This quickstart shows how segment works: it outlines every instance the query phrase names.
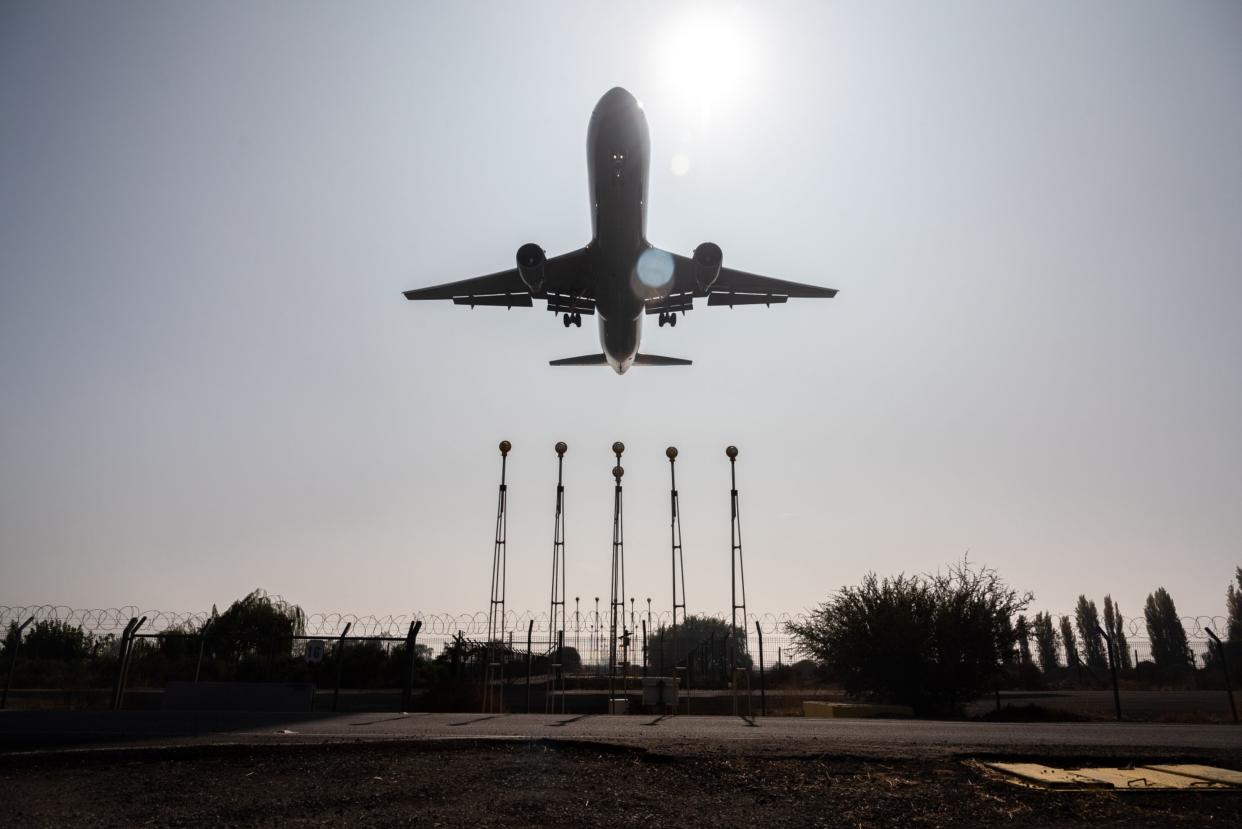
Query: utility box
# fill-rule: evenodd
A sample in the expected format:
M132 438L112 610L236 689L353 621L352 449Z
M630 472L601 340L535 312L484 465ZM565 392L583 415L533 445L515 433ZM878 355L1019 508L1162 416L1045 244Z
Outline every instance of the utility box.
M642 677L642 703L645 708L653 708L662 706L676 708L679 700L679 677L651 677Z
M629 702L627 698L616 698L608 700L608 714L624 715L628 713Z

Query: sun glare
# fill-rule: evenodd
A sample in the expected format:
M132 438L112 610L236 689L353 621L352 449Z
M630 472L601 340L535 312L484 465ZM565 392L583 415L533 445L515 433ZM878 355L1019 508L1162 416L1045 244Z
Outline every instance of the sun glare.
M662 44L662 79L671 91L684 102L709 110L733 98L749 82L752 66L752 45L740 7L707 6L674 18L670 23Z

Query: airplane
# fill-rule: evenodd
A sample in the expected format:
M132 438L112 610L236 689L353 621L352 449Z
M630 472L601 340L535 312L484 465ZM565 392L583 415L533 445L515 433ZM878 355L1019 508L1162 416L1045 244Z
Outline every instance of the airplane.
M619 86L602 95L590 118L587 141L592 240L581 249L549 258L535 242L522 245L516 252L516 267L484 276L403 292L408 300L450 300L460 306L533 307L533 300L546 301L548 310L560 315L564 327L581 327L583 314L597 316L602 353L549 361L552 366L610 366L621 375L633 366L691 365L691 360L639 353L643 316L658 314L659 326L676 326L678 316L692 309L694 299L706 299L707 306L771 305L802 297L834 297L838 290L782 280L722 267L723 253L716 243L704 242L688 258L653 247L645 237L651 143L645 113L636 97Z

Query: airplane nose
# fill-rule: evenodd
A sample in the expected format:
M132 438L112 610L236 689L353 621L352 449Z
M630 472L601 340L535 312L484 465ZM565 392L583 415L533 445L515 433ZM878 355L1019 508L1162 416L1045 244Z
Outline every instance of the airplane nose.
M625 89L619 86L611 89L604 94L597 105L597 109L614 109L638 107L639 105L637 99L629 92Z

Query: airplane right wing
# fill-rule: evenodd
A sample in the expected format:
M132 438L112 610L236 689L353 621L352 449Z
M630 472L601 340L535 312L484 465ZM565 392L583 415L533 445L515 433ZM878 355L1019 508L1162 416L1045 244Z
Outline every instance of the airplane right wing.
M534 300L546 300L550 311L593 314L595 308L594 289L587 266L587 256L585 248L545 260L543 282L538 291L532 291L515 268L478 277L405 291L404 296L409 300L450 300L456 305L514 307L531 307Z

